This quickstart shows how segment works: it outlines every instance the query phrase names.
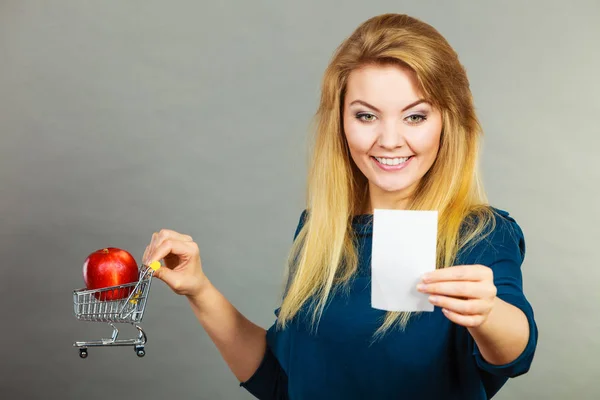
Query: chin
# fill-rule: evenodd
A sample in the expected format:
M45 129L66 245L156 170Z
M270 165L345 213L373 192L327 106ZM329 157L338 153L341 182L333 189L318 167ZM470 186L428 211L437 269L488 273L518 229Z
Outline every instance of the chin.
M407 191L406 190L412 186L408 183L404 182L374 182L374 186L376 186L379 190L390 193Z

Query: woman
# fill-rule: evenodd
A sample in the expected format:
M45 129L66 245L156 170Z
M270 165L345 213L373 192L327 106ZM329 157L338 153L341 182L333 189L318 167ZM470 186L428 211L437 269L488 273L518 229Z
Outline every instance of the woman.
M387 14L367 20L339 47L325 73L317 119L317 132L308 181L307 209L302 212L291 251L287 285L281 307L276 310L277 322L266 331L245 318L222 296L203 273L198 247L190 236L164 229L154 234L143 258L147 262L165 259L155 276L189 299L192 310L243 387L260 399L490 399L511 378L527 372L534 355L538 335L532 309L522 290L521 266L525 249L522 231L508 213L488 206L478 177L477 162L480 131L466 75L453 49L437 31L425 23L405 15ZM425 276L417 289L428 294L435 311L426 313L387 312L370 307L371 222L374 208L425 210L438 210L437 269Z

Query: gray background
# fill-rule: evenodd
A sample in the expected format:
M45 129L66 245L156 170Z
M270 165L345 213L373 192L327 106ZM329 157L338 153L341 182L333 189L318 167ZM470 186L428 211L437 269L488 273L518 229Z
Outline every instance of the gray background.
M284 261L303 205L308 127L317 104L321 76L335 47L366 18L385 12L406 12L435 26L458 51L470 77L479 115L486 132L482 165L491 204L510 211L525 231L529 251L524 266L525 290L535 309L541 336L531 372L508 383L497 399L592 399L600 397L600 320L598 316L600 271L592 261L599 237L597 150L600 143L595 121L600 113L599 1L562 2L264 1L5 1L0 1L0 396L4 399L55 398L248 399L183 300L158 281L153 284L143 324L149 335L146 358L138 359L129 348L91 349L89 358L81 361L71 342L108 336L108 325L78 322L72 314L72 290L82 287L81 265L88 253L107 245L128 249L139 259L154 230L164 227L191 234L200 245L204 267L211 280L247 317L267 328L273 321L282 283Z

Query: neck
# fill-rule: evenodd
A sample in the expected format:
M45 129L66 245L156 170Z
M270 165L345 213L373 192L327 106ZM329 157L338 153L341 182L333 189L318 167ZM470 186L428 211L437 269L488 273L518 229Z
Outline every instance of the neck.
M402 210L407 209L411 199L412 190L404 190L400 192L390 192L384 191L373 185L369 185L369 196L365 211L368 213L373 213L373 210L377 208L382 209L393 209Z

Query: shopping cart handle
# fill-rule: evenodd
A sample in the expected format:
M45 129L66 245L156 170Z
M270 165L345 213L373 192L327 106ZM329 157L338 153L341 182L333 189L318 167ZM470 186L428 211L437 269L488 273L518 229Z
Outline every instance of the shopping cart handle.
M155 271L159 269L161 266L160 262L158 261L153 261L147 266L149 267Z

